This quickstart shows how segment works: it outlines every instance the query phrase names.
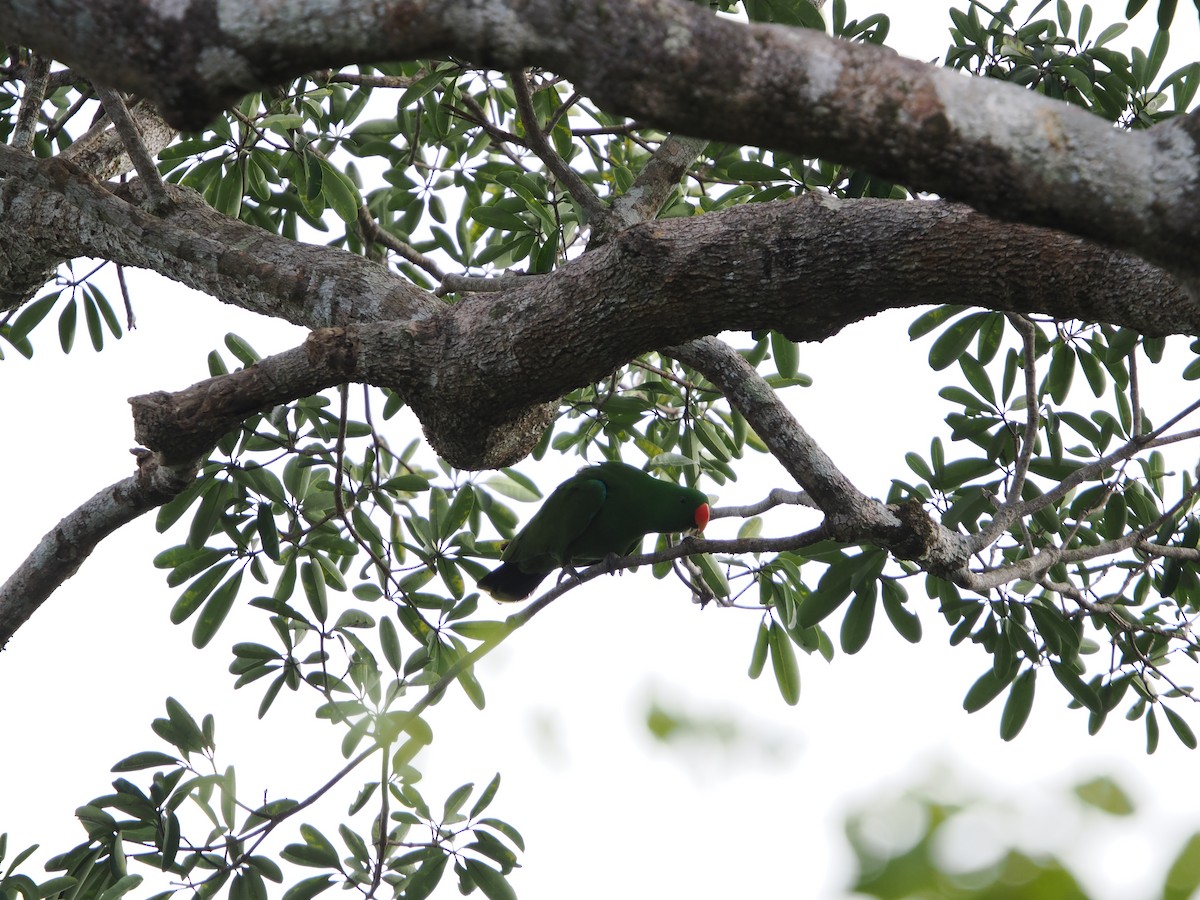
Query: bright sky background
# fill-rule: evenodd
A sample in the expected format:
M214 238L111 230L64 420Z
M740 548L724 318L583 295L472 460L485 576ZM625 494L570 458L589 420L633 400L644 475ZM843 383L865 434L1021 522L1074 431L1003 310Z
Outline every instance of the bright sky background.
M997 737L1001 700L971 717L961 710L962 696L991 660L978 647L947 647L948 629L932 605L915 596L926 636L915 648L898 639L882 615L866 648L856 657L801 657L802 697L795 709L783 704L768 670L758 682L745 677L758 616L744 611L695 608L676 585L640 575L595 581L557 602L480 666L489 706L481 713L454 694L428 715L437 740L420 759L423 792L435 807L458 783L504 777L491 812L521 828L529 847L512 882L523 900L750 896L841 897L851 868L840 825L848 810L892 796L915 782L960 782L1011 810L1000 826L1028 850L1061 854L1098 898L1150 897L1179 845L1200 823L1185 775L1198 761L1165 730L1156 756L1144 755L1144 727L1114 714L1097 738L1087 736L1085 714L1065 709L1065 695L1044 678L1030 723L1011 745ZM259 616L232 616L207 651L192 649L189 628L170 627L166 616L176 596L149 560L166 545L149 516L113 536L19 633L0 657L0 831L8 831L10 854L38 840L54 853L83 840L73 808L109 789L108 765L137 750L166 748L149 729L170 693L196 715L216 713L219 763L235 762L247 795L305 796L340 765L339 732L311 719L309 699L289 714L286 691L263 723L256 719L259 685L233 693L227 646L266 624ZM132 284L139 328L102 354L94 354L84 334L65 358L46 328L31 362L6 349L0 372L7 424L0 460L7 482L0 569L7 575L56 521L100 488L131 474L133 439L126 397L156 389L180 389L207 375L204 356L234 330L265 354L299 344L304 334L145 275ZM891 477L905 477L904 451L926 448L947 410L935 393L944 380L924 365L928 342L908 343L910 312L862 323L823 345L802 347L801 366L817 383L787 395L800 420L865 492L882 497ZM948 18L941 3L850 3L852 17L883 9L893 15L892 44L921 59L943 55ZM643 725L647 706L655 698L675 712L736 721L743 737L730 745L673 748L653 742ZM1115 774L1133 793L1150 798L1132 821L1080 814L1064 799L1070 786L1100 772ZM755 461L717 503L750 503L787 480ZM1192 400L1195 387L1180 382L1145 391L1154 420ZM1178 65L1200 56L1191 4L1181 4L1173 57ZM575 467L573 459L560 469L526 460L519 468L546 486ZM333 836L345 803L341 800L308 818ZM992 847L986 824L955 849L956 858ZM1124 0L1099 0L1094 30L1120 18ZM395 420L384 429L395 447L418 432ZM795 531L785 511L767 522L776 534ZM459 896L450 877L435 896Z

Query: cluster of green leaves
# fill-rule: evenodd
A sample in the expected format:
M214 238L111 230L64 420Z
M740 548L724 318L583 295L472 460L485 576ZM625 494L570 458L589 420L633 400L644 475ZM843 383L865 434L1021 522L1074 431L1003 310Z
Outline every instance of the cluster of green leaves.
M756 679L764 670L768 657L782 697L792 706L799 701L800 683L795 646L809 654L817 652L829 662L835 653L833 641L821 625L834 611L846 605L838 636L840 649L849 656L862 650L871 635L878 606L899 635L911 643L919 642L923 634L920 619L907 604L908 594L901 577L884 571L889 555L873 545L855 548L855 552L833 542L823 542L801 550L783 553L749 564L741 560L729 560L729 565L742 567L757 587L759 603L764 611L751 658L749 676ZM810 574L802 574L801 567L808 564Z
M1020 502L1020 514L979 557L984 571L1014 567L1046 553L1060 554L1042 575L1019 578L983 597L929 575L926 588L952 627L951 643L971 640L992 655L993 662L968 693L963 706L975 712L1009 689L1000 727L1004 739L1015 737L1029 716L1037 673L1048 668L1079 708L1087 709L1092 734L1133 688L1129 719L1145 718L1149 752L1157 746L1159 709L1183 744L1196 746L1194 732L1166 700L1192 697L1192 688L1173 681L1163 669L1176 653L1196 660L1200 647L1190 633L1190 616L1200 605L1200 581L1184 558L1169 555L1173 547L1193 553L1200 536L1200 523L1192 513L1199 490L1190 471L1171 477L1162 452L1144 445L1158 433L1139 403L1137 367L1162 363L1164 342L1110 326L1056 323L1051 330L1027 321L1028 338L1000 353L1012 329L1006 316L941 306L919 317L910 331L914 338L942 329L930 348L930 365L938 370L956 364L966 383L943 388L940 395L955 407L947 417L951 438L978 453L948 462L941 438L933 439L928 459L910 452L906 460L919 482L893 482L892 503L916 496L935 506L944 524L974 535L985 530L1004 503ZM1079 368L1094 399L1110 403L1086 416L1067 407ZM1033 398L1024 391L1030 380L1037 386ZM1025 437L1032 421L1033 444Z
M58 331L60 347L65 354L71 352L77 332L80 307L93 350L100 352L105 346L105 329L118 341L124 334L123 327L111 303L99 287L91 279L93 272L79 281L71 281L67 292L62 288L51 291L18 310L11 310L0 318L0 335L24 357L31 358L35 349L29 338L30 332L44 320L55 306L59 304ZM0 360L4 352L0 349ZM65 299L60 306L59 299Z
M307 805L288 798L248 805L240 799L234 766L218 767L216 760L215 721L210 714L200 724L177 700L167 698L167 717L154 720L153 729L176 753L149 750L135 753L112 767L119 774L155 769L146 790L122 776L113 781L113 792L96 798L75 811L88 836L84 842L48 861L47 870L61 873L40 884L11 872L37 848L20 853L0 885L0 896L33 900L69 900L80 897L116 900L142 885L143 875L127 871L129 859L168 875L175 886L154 895L154 900L167 900L184 884L198 897L213 897L227 886L229 897L256 900L270 896L267 883L282 884L287 876L273 856L256 852L269 834ZM489 900L506 900L514 895L505 878L517 864L513 848L524 849L522 835L505 821L484 815L500 787L498 774L478 793L472 783L459 786L447 797L439 814L432 811L415 784L421 776L410 766L393 758L395 777L365 784L338 829L343 851L312 824L298 825L299 842L284 846L278 858L299 868L323 871L296 881L283 895L286 900L309 900L336 884L373 892L382 883L407 900L419 900L432 893L452 861L463 894L480 887ZM386 796L364 833L352 827L356 815L378 796ZM185 815L199 812L199 825L189 829ZM208 828L202 842L188 838L199 828ZM419 732L410 724L396 722L393 730Z
M100 271L109 268L105 263L79 276L74 276L72 264L68 263L58 279L62 285L23 307L0 310L0 337L25 358L32 357L33 346L28 336L48 315L54 307L58 306L57 327L60 346L65 354L73 348L81 311L91 344L97 352L103 349L107 332L117 339L123 337L123 326L114 308L102 290L93 280ZM71 146L74 140L70 125L81 110L80 84L69 83L52 87L42 107L42 119L33 132L33 154L45 159ZM20 97L21 81L30 63L29 54L7 45L0 49L0 142L8 143L13 136ZM5 356L0 348L0 361Z
M249 420L220 441L218 452L184 493L159 511L158 528L183 530L183 542L159 554L155 562L181 592L170 613L173 623L192 622L192 643L201 648L211 643L239 601L264 614L266 626L255 641L241 624L230 667L237 688L265 684L258 715L266 715L283 690L309 690L317 700L316 716L342 726L342 755L359 761L378 751L386 756L385 780L366 783L348 814L400 802L409 812L394 812L380 871L406 897L421 897L435 886L453 855L462 886L478 885L490 898L507 896L504 878L516 863L511 851L500 852L493 830L521 845L519 834L499 820L476 821L481 804L470 813L471 825L458 827L462 794L435 822L415 786L420 776L412 761L432 740L432 730L421 714L454 682L481 709L486 699L472 668L475 659L509 633L506 623L475 617L479 595L467 586L487 568L477 557L497 555L497 544L475 545L484 523L510 536L518 517L500 498L537 499L538 487L517 472L501 472L471 482L444 466L440 472L417 469L411 461L419 442L395 454L372 425L371 392L365 395L362 419L350 418L345 390L335 410L327 397L305 398ZM327 864L331 872L303 880L287 896L305 898L334 883L369 884L370 865L361 848L381 846L376 823L370 839L342 835L354 861L337 864L311 828L305 836L320 852L289 851L301 865ZM206 882L214 892L230 876L231 896L241 896L238 878L258 879L238 858L201 856L181 867L214 870ZM189 739L198 733L181 717L156 723L156 731L184 754L212 749ZM225 831L207 836L206 847L254 833L261 823L253 817L239 824L227 818L213 823ZM241 364L252 365L258 355L244 340L229 334L225 345ZM430 827L432 840L413 846L406 831L422 823ZM228 371L226 360L215 351L208 359L212 375ZM178 788L203 806L202 781ZM382 417L389 420L401 407L393 396L383 403ZM473 843L457 848L465 829L474 835ZM262 592L245 600L249 584Z
M1170 44L1167 26L1162 26L1147 53L1135 47L1128 56L1108 45L1128 28L1125 22L1110 24L1090 40L1094 14L1090 5L1084 3L1076 20L1066 0L1056 0L1056 18L1036 18L1051 0L1039 2L1020 25L1012 16L1019 2L1010 0L996 12L973 0L967 11L951 8L953 47L947 52L946 65L1018 84L1043 94L1084 107L1109 120L1131 128L1144 128L1187 111L1200 85L1200 63L1190 63L1157 81ZM981 9L988 17L986 21L979 16Z

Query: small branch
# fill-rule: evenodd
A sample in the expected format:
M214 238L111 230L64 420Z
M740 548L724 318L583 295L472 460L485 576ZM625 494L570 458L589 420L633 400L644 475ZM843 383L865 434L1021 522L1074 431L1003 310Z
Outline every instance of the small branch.
M1059 500L1074 488L1120 462L1133 457L1139 452L1200 437L1200 428L1163 437L1162 432L1200 406L1199 401L1153 432L1132 438L1115 451L1074 471L1053 488L1030 500L1015 504L1006 515L1011 515L1010 521L1030 515ZM965 538L973 553L980 552L999 536L1000 530L993 535L991 525L986 529Z
M119 287L122 297L127 319L126 324L126 331L133 331L136 327L136 319L133 309L131 297L125 277L123 265L118 264L116 267L116 273Z
M517 105L518 114L525 128L528 145L557 180L580 205L589 221L595 224L603 221L610 213L609 209L575 171L568 166L551 145L538 122L525 72L516 71L509 74Z
M610 217L594 226L589 248L599 246L612 238L614 231L656 218L670 194L709 143L706 139L672 136L662 142L643 168L627 192L612 200Z
M505 619L513 629L521 626L556 599L569 591L602 575L611 574L631 568L665 562L703 553L774 553L798 550L835 537L824 522L814 529L787 537L720 540L712 540L687 537L679 543L662 551L628 556L595 564L582 571L564 574L557 585L544 593L526 607Z
M242 854L243 858L252 855L257 848L275 828L285 820L311 806L368 758L382 748L379 743L373 743L368 747L360 752L315 792L295 805L273 816L257 829L238 836L243 843L250 838L256 838L253 844Z
M746 360L726 344L711 336L674 347L664 348L664 352L699 370L723 392L730 403L737 408L779 461L835 525L831 529L837 537L861 537L866 532L895 528L900 523L882 503L861 493L795 419L776 393Z
M1026 422L1019 454L1014 469L1013 479L1006 495L1005 503L998 508L987 528L980 533L978 540L979 550L989 545L1010 526L1022 504L1021 498L1034 448L1040 422L1035 361L1036 328L1027 317L1011 313L1007 318L1022 337L1025 375Z
M79 95L69 108L57 116L47 127L45 136L48 141L53 141L58 134L88 102L94 100L94 90L89 84L86 88L82 89ZM48 93L54 90L53 85L48 85Z
M548 120L545 128L546 132L551 132L558 122L569 110L574 105L579 102L583 95L579 91L575 91L564 101L560 105L551 115Z
M157 209L165 209L171 202L158 169L147 149L123 99L117 91L104 85L98 83L94 85L106 113L121 137L126 150L135 168L146 187L152 206Z
M379 835L376 847L377 858L372 869L372 880L365 898L373 898L379 889L387 855L389 827L389 769L390 761L388 753L382 753L381 758L380 787L380 810L377 818Z
M32 149L35 131L41 107L46 95L50 65L50 58L34 53L25 78L25 85L11 139L11 145L14 150L25 153Z
M1143 413L1140 401L1140 391L1136 355L1136 344L1130 351L1128 356L1129 368L1129 385L1131 409L1131 434L1135 436L1141 434L1143 426Z
M520 169L525 170L525 165L521 158L512 148L511 144L524 148L528 148L527 142L522 138L495 125L488 120L487 113L472 97L464 95L461 100L468 110L468 115L447 102L446 107L453 113L481 127L495 142L498 150Z
M712 519L728 517L748 518L762 513L779 505L799 505L814 509L819 509L818 505L807 493L787 491L779 488L772 490L765 499L755 504L737 507L722 507L712 510L711 515Z
M134 451L138 459L138 473L102 490L60 521L44 537L0 589L0 650L4 647L15 632L61 584L73 575L104 538L143 514L173 499L192 482L198 463L193 461L172 466L161 465L157 456L144 450Z
M435 296L444 296L450 293L491 293L500 292L519 287L527 287L536 279L541 278L540 274L506 274L497 276L475 276L447 275L442 278L442 282L435 292Z
M371 88L405 89L411 86L416 79L412 77L404 76L370 75L340 71L328 73L324 78L329 82L342 83Z
M392 251L428 273L439 281L443 281L446 275L433 259L419 252L409 244L401 240L384 229L376 221L365 204L358 210L358 223L366 239L370 242L377 243Z

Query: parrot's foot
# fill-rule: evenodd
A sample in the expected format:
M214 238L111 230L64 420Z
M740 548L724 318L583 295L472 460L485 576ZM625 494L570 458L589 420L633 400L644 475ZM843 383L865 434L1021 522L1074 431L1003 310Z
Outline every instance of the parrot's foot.
M578 586L583 583L576 568L568 565L561 570L556 584L560 585L567 580L573 582L574 586Z
M604 573L610 575L617 573L619 571L618 562L622 558L620 554L610 552L603 558Z

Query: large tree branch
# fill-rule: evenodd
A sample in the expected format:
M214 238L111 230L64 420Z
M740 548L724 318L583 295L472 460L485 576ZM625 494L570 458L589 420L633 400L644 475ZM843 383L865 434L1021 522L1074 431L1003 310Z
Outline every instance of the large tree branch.
M0 185L0 215L8 231L36 233L61 259L92 255L128 265L152 269L172 279L249 310L311 327L388 319L417 319L431 315L444 304L374 262L345 252L284 239L214 211L188 189L166 186L175 204L161 216L143 209L141 186L101 184L62 158L35 160L0 146L0 176L7 176Z
M827 157L951 198L1008 219L1055 227L1111 244L1165 266L1190 282L1200 276L1200 258L1191 251L1200 239L1200 119L1137 133L1121 133L1096 116L1004 83L972 78L900 57L879 47L841 42L810 30L735 23L684 0L607 0L603 3L563 3L558 0L393 0L390 4L349 0L321 4L299 18L293 6L266 2L216 5L200 0L147 7L141 0L40 3L0 0L0 27L6 34L115 85L158 99L171 120L188 127L200 127L229 102L248 90L311 70L345 62L406 59L447 52L499 69L544 66L564 75L601 107L680 132Z
M0 192L0 211L9 227L55 235L59 254L97 256L146 267L250 309L313 327L347 326L343 336L315 338L307 364L324 361L301 378L290 364L268 385L245 393L236 409L204 404L214 419L179 421L174 437L159 427L146 430L155 449L179 445L187 456L239 416L341 381L358 380L397 388L417 411L435 448L461 467L486 467L511 463L528 451L549 414L545 405L644 352L726 330L776 328L796 340L819 340L882 310L939 301L1129 325L1147 334L1200 333L1200 307L1165 273L1139 260L1047 229L1007 225L949 202L838 201L815 193L789 203L753 204L710 215L645 223L552 273L449 306L376 264L334 248L299 244L214 212L183 189L170 188L175 204L161 217L144 210L135 187L101 185L61 160L38 161L0 148L0 174L10 175Z
M1200 330L1200 309L1162 272L1140 261L1054 232L1003 225L963 207L941 202L834 201L812 195L791 203L758 204L690 219L657 221L627 230L617 240L537 279L520 280L504 293L480 294L410 321L362 323L313 335L305 352L311 364L322 368L292 385L293 396L351 379L391 387L404 395L424 425L434 448L466 469L514 463L536 443L535 422L549 420L531 413L573 389L601 378L641 353L725 330L777 329L797 340L822 340L856 321L887 309L920 305L934 298L1006 311L1035 310L1055 317L1120 322L1152 335ZM140 434L150 447L189 446L189 431L208 441L212 428L162 414ZM259 393L240 393L236 414L277 403L290 384L274 373ZM177 395L159 394L150 405L198 404L216 413L219 406L203 400L222 380L213 379ZM500 433L517 421L524 423L520 438ZM355 304L354 291L346 291L345 302Z

